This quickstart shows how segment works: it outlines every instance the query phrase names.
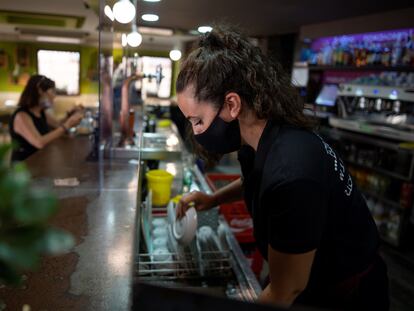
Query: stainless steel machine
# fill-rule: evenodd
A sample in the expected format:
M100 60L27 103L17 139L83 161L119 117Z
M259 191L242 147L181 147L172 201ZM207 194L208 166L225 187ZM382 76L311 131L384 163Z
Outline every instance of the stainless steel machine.
M350 84L340 84L336 103L338 111L338 116L329 118L329 122L331 126L375 136L383 137L389 139L414 142L414 90L393 87Z

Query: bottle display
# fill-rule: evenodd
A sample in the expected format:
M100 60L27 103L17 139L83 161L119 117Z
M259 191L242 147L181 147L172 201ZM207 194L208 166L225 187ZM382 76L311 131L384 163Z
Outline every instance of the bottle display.
M352 35L348 35L322 38L314 40L309 46L302 49L301 54L301 61L307 62L312 65L327 66L353 66L357 67L372 66L383 66L387 67L408 66L414 66L414 29L403 30Z

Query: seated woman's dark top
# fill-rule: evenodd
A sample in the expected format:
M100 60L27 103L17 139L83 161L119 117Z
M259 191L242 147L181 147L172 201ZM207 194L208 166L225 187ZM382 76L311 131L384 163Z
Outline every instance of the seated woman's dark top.
M19 112L23 112L28 114L31 118L36 128L41 135L45 135L49 132L49 128L44 110L41 111L41 115L39 118L35 115L28 109L22 108L18 108L13 114L10 121L9 125L9 129L12 140L16 145L14 147L12 153L12 161L23 161L38 150L38 149L29 142L22 136L15 132L14 127L14 121L16 116Z

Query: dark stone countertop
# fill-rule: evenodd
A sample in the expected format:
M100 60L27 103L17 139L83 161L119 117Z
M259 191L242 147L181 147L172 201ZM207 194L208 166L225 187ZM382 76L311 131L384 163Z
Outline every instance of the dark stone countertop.
M134 251L135 224L139 165L131 164L126 160L103 160L95 162L87 162L86 158L90 150L90 144L87 137L70 138L66 137L59 139L33 155L25 162L33 177L34 186L50 188L59 198L59 211L50 223L72 233L77 244L69 254L42 259L41 265L37 271L28 274L23 288L0 288L0 296L7 306L7 310L21 310L24 304L30 305L32 310L128 310L130 305ZM55 187L53 183L55 178L68 178L77 177L81 184L76 187Z

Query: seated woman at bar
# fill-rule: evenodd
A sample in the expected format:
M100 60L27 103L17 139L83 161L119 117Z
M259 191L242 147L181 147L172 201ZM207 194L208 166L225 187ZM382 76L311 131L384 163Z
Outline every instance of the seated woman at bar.
M195 141L207 151L220 155L238 150L243 177L212 194L194 192L182 197L177 209L177 216L181 218L189 207L194 205L199 212L221 204L241 199L243 195L253 220L255 237L259 250L269 265L269 280L260 297L261 302L289 306L298 304L335 310L389 310L387 268L378 252L380 241L376 226L364 198L336 152L314 131L314 122L303 113L304 106L290 80L277 63L273 62L238 32L218 27L201 37L197 47L183 63L177 81L177 97L179 107L191 125Z
M12 161L23 161L37 151L56 139L67 133L70 128L79 124L83 117L83 112L81 107L77 107L71 110L63 121L59 122L50 114L45 111L52 106L55 96L55 82L45 76L39 75L34 75L29 80L19 100L18 108L12 116L9 126L10 135L15 145L12 152Z

